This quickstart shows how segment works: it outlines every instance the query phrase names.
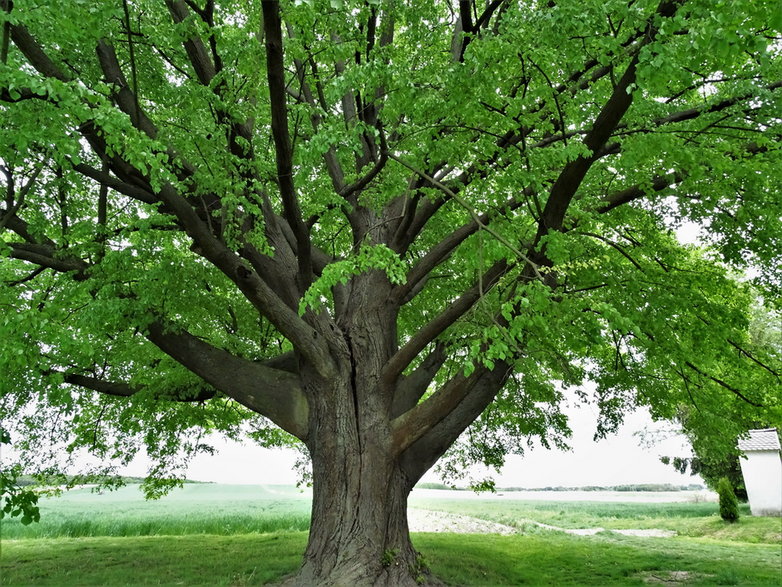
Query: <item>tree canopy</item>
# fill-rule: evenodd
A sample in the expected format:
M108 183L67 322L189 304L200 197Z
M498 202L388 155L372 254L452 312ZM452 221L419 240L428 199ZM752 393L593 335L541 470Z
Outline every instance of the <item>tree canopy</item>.
M714 423L734 412L780 422L779 359L751 346L748 311L758 296L778 310L782 283L782 155L782 16L773 0L413 1L72 0L0 0L0 168L5 190L0 216L0 356L2 423L22 460L43 470L82 448L121 464L142 447L159 463L157 478L181 471L182 455L204 450L203 431L250 432L268 445L302 441L313 459L313 528L301 580L365 581L355 568L399 581L377 562L348 563L351 515L365 532L383 532L378 549L400 544L400 557L414 561L401 511L411 486L451 447L452 466L478 461L496 465L532 438L562 444L569 431L558 406L565 388L595 381L601 434L614 429L632 406L648 405L656 418L674 418L684 403ZM687 221L703 227L707 246L681 245L674 230Z
M759 419L759 414L751 410L742 410L740 406L726 402L716 418L711 412L704 413L693 403L683 403L675 420L690 441L693 457L664 457L663 462L672 465L683 474L689 470L692 475L699 474L714 491L722 477L728 478L738 498L744 500L748 498L739 459L743 456L737 445L740 437L746 437L749 430L775 427L782 431L782 421ZM778 311L770 311L759 305L751 309L748 344L744 351L752 356L764 357L764 367L777 377L781 373L772 366L782 364L782 314Z

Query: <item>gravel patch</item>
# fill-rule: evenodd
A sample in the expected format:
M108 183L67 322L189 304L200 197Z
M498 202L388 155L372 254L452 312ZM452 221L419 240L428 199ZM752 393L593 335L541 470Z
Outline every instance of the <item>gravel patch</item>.
M613 529L607 530L602 527L581 529L568 529L541 523L533 520L524 520L526 522L545 529L562 532L574 535L587 536L592 536L607 531L628 536L645 537L670 537L678 535L675 531L660 529Z
M677 535L677 532L672 530L656 529L625 529L621 530L612 530L610 531L629 536L648 537L672 537Z
M518 533L515 528L502 524L479 519L473 517L443 512L410 508L408 512L408 524L411 532L437 532L475 534L495 534L508 535Z
M511 526L463 515L437 511L409 508L408 513L408 524L411 532L420 532L480 534L496 534L507 535L519 533L519 530ZM676 535L675 531L659 529L613 529L608 531L628 536L645 537L671 537ZM567 529L538 522L533 520L523 520L524 523L528 523L547 530L558 531L573 535L586 536L592 536L607 530L603 528Z

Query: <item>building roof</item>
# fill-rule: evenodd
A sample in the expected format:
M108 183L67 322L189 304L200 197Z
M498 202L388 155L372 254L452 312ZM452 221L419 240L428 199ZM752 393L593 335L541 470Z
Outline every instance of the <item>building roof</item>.
M767 429L749 430L749 438L739 439L738 444L739 449L743 451L753 451L776 450L780 450L780 442L776 427Z

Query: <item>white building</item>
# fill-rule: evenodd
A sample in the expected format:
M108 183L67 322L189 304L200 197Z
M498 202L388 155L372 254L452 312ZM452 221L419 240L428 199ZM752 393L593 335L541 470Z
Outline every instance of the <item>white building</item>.
M738 440L738 448L746 454L739 460L749 500L752 515L761 516L782 516L782 457L780 453L780 442L776 427L770 429L750 430L748 438Z

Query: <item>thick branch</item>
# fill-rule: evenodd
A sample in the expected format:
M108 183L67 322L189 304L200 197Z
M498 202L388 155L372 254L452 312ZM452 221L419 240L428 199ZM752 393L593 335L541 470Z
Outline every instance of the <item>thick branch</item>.
M282 200L285 217L296 237L299 272L299 286L302 292L308 288L312 281L311 243L308 229L302 218L293 180L292 148L288 129L285 73L283 59L283 49L279 1L262 2L267 63L267 76L271 106L271 126L275 146L278 183Z
M216 73L215 67L207 52L200 38L196 37L190 37L184 43L184 47L199 81L205 86L209 86ZM189 13L188 6L182 0L166 0L166 4L170 12L175 23L181 23L188 17Z
M382 171L388 159L388 150L384 134L381 127L380 140L380 145L381 149L379 158L373 167L363 176L355 182L343 187L338 194L349 201L362 190Z
M452 254L468 237L477 232L483 227L488 226L492 219L504 212L514 211L524 204L519 200L512 200L499 210L493 213L485 213L479 216L477 222L473 220L457 228L428 250L424 256L415 264L407 274L405 283L395 288L392 295L402 304L407 303L420 289L422 284L427 278L431 271L449 258ZM534 190L527 188L521 194L526 197L533 194Z
M50 245L26 243L8 243L11 249L10 257L26 261L42 267L50 268L59 272L74 272L74 280L81 281L87 279L86 271L90 266L83 261L72 257L68 257L57 251Z
M213 346L184 331L167 330L159 321L150 325L147 338L164 352L214 387L255 412L263 415L288 432L303 440L307 438L308 424L308 405L306 397L300 386L299 378L291 373L242 359L228 352Z
M446 360L445 345L441 343L437 343L432 351L413 372L406 376L401 377L397 384L394 396L391 414L393 419L414 407L427 390L434 377Z
M497 364L491 372L480 366L468 379L459 374L428 399L394 421L394 437L399 447L406 446L402 454L402 465L411 480L416 481L429 469L456 440L459 436L486 408L493 400L506 381L511 371L511 366L503 362ZM433 403L428 405L440 392L444 394Z
M45 77L52 77L64 82L70 81L70 77L53 62L44 52L38 43L23 25L16 24L11 26L11 37L15 44L25 56L30 64ZM10 0L0 0L0 8L6 10L10 4Z
M157 130L154 124L140 108L137 97L130 88L119 64L115 50L105 39L101 39L98 43L96 50L99 62L107 82L112 85L114 89L112 97L120 109L129 116L134 125L152 139L157 137Z
M333 366L333 361L324 344L318 340L315 331L302 320L269 286L256 272L249 270L240 257L214 236L189 203L171 185L167 184L160 188L160 198L180 221L202 255L234 282L240 290L262 315L266 316L282 334L292 342L297 351L305 355L316 369L322 373L328 373Z
M148 204L153 204L158 202L157 198L149 191L141 187L127 183L109 174L108 172L100 170L83 163L73 165L73 169L81 174L94 180L103 186L110 188L119 193Z
M216 96L225 99L226 83L222 80L212 83L222 68L222 60L217 51L216 37L213 32L209 37L210 49L212 55L211 59L202 40L197 36L192 36L186 39L183 44L191 64L199 81L206 87L211 87ZM246 141L246 145L252 145L252 121L242 123L234 121L230 113L216 105L218 122L228 125L230 130L229 137L229 147L232 154L240 158L249 155L246 147L238 144L235 137L240 136ZM184 2L180 0L166 0L166 4L175 23L180 23L187 19L189 12L188 5L211 29L214 25L213 19L214 5L212 1L208 2L204 9L200 9L192 2Z
M455 201L469 213L473 221L480 229L484 230L490 234L518 257L535 269L536 264L532 261L513 244L500 234L483 222L482 217L478 215L468 203L463 198L443 184L421 171L408 164L394 155L388 155L393 159L420 176L435 187L441 190L451 199Z
M605 213L617 207L622 205L644 197L649 194L649 190L657 192L661 191L675 184L680 182L684 179L684 175L680 173L672 173L665 176L655 176L650 186L645 186L637 185L606 195L602 200L606 203L596 210L600 213Z
M561 229L564 217L572 199L594 161L593 156L605 143L631 105L633 97L628 91L630 84L634 83L638 59L636 55L631 62L608 101L604 106L595 121L591 130L584 139L584 145L593 153L588 156L580 156L566 165L551 188L540 222L537 240L549 231Z

